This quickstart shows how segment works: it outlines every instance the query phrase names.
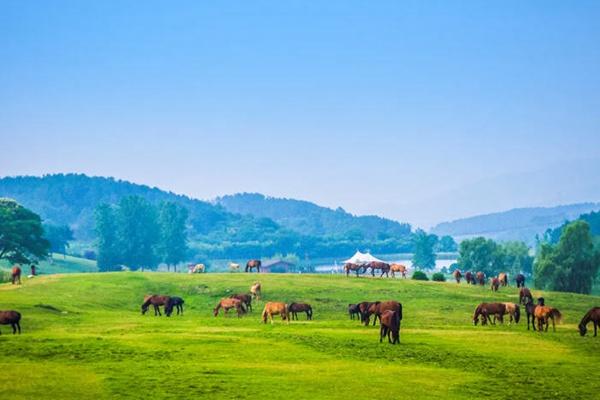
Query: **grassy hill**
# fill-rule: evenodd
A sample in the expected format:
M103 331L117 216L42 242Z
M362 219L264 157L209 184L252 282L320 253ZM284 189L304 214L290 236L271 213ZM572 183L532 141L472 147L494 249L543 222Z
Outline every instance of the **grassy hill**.
M420 282L321 275L260 275L266 300L307 301L314 305L314 320L264 325L259 322L262 302L247 317L212 317L211 310L220 297L246 290L258 277L250 274L222 274L190 275L159 273L58 274L27 281L22 286L0 285L0 309L18 309L23 315L22 336L7 335L7 326L1 326L0 352L11 357L0 358L0 369L10 372L10 384L0 385L0 396L13 399L68 398L173 398L263 398L284 399L411 398L502 399L595 398L600 390L600 338L580 337L575 326L587 308L600 304L600 298L573 294L535 292L564 313L565 320L555 333L529 333L524 325L475 327L471 323L472 310L478 302L490 300L516 301L518 291L513 286L492 294L489 289L451 283ZM346 315L347 303L381 299L398 299L405 305L400 346L379 343L377 327L363 327ZM187 300L184 317L140 316L139 307L143 295L152 292L179 294Z
M60 254L52 254L51 260L45 260L39 263L38 268L38 274L42 275L51 274L73 273L84 272L98 272L96 261L70 256L64 256ZM3 259L0 263L0 273L9 271L12 265ZM24 275L28 275L30 271L28 267L24 265L23 272ZM0 279L1 282L4 279ZM4 278L5 281L8 278ZM6 276L5 274L1 276Z

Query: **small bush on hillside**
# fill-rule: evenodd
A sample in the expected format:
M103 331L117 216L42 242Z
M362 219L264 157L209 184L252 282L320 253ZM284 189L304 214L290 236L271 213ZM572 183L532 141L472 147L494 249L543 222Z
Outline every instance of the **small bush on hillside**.
M415 271L413 274L412 279L415 280L427 281L429 280L426 274L427 273L425 273L421 271Z
M432 276L432 280L438 282L445 282L446 280L446 278L444 274L440 272L436 273L435 272Z

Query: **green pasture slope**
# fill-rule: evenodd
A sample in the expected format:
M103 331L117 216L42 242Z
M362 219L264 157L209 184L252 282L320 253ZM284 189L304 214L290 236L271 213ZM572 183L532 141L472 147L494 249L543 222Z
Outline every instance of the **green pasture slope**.
M15 309L23 313L22 336L9 335L10 327L2 326L0 367L3 372L0 399L116 399L208 398L213 399L341 399L444 398L561 399L598 398L600 391L600 337L580 337L575 327L587 308L600 304L600 297L560 293L543 293L548 303L562 310L566 318L555 333L528 333L525 325L474 327L471 323L472 310L478 302L496 300L517 301L517 288L509 287L494 295L488 289L457 284L320 275L180 274L126 272L118 273L51 275L28 280L20 287L0 284L0 309ZM274 325L260 323L261 303L255 305L254 312L239 319L234 316L213 318L211 311L218 299L235 292L244 292L258 278L263 284L265 300L306 301L314 305L314 322L303 319L288 326L277 320ZM347 317L347 303L381 299L399 299L405 306L400 345L379 344L378 327L365 327ZM182 295L186 302L185 316L170 318L139 314L141 296L151 292Z
M45 260L40 262L38 266L38 274L43 275L49 274L66 273L89 272L97 272L98 269L95 261L72 256L53 253L51 260ZM12 265L3 259L0 263L0 281L9 279L9 272ZM23 265L23 279L27 279L26 276L30 274L30 270L29 265Z

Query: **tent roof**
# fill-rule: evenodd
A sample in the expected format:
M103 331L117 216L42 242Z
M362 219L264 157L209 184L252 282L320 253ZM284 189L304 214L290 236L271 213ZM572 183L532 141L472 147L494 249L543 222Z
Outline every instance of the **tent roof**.
M370 254L371 253L362 253L358 250L354 255L354 256L349 259L344 261L344 263L350 263L359 264L366 263L374 261L383 262L382 260L378 259Z

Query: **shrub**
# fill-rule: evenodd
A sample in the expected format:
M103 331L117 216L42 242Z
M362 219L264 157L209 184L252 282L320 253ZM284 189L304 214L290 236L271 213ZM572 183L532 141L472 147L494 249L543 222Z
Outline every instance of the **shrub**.
M428 281L429 280L426 274L426 273L417 270L417 271L414 272L412 278L414 280Z
M439 272L432 274L432 280L438 282L445 282L446 280L446 278L444 274L440 272Z

